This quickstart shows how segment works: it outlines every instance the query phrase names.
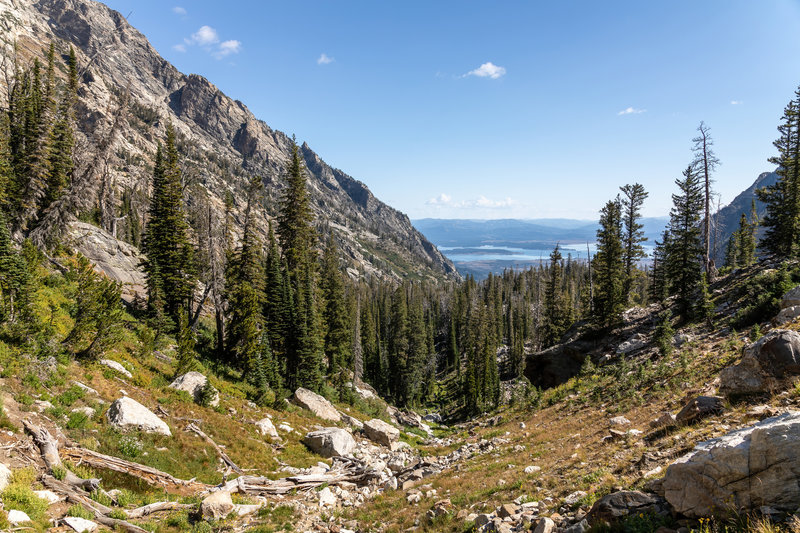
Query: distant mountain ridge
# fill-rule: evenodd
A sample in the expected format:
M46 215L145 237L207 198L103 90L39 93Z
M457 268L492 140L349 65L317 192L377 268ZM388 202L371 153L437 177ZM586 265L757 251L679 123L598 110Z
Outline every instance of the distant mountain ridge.
M578 219L494 219L485 220L465 219L443 219L425 218L411 221L415 227L438 246L455 247L472 247L484 245L509 246L531 249L538 249L542 247L551 247L558 243L575 245L595 242L598 222ZM668 217L646 217L642 219L645 235L651 243L660 235L668 221Z

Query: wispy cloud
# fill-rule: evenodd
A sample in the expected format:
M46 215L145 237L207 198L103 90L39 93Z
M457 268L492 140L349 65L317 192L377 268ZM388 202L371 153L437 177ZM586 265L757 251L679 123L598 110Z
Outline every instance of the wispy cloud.
M428 205L437 206L450 205L452 200L451 196L443 193L435 197L430 199L425 203Z
M632 107L629 107L623 110L622 110L617 113L618 116L634 114L638 114L645 113L647 109L640 109Z
M446 207L460 209L499 209L508 208L517 205L516 201L509 197L497 200L488 198L482 194L474 199L460 201L454 202L452 196L442 192L441 194L426 201L426 205L432 206L438 208Z
M220 59L229 55L239 53L241 46L241 42L237 40L226 40L219 45L218 50L213 54L216 58Z
M740 100L733 100L729 103L732 105L742 105L744 102Z
M189 39L185 39L186 44L196 44L202 46L208 46L219 42L219 37L217 31L213 28L207 25L204 25L198 29L195 33L193 33Z
M333 63L335 60L335 58L329 56L325 53L322 53L317 60L317 64L320 65L327 65Z
M180 6L176 6L172 8L172 12L178 15L182 16L186 16L188 11L184 8Z
M501 66L495 65L491 62L485 62L477 68L465 74L464 77L473 76L494 79L498 79L506 74L506 69Z
M202 26L188 38L184 38L182 43L174 45L173 49L179 52L186 52L190 46L197 46L203 49L217 59L221 59L240 52L242 47L241 41L235 39L231 39L220 42L218 31L209 25Z

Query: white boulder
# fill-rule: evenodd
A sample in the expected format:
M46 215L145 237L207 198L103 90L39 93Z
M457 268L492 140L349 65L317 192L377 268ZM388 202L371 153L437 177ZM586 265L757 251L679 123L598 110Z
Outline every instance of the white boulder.
M373 419L364 423L364 432L369 439L388 448L392 448L399 439L400 431L395 427L379 419Z
M260 434L275 439L280 439L278 432L270 418L264 418L256 422L256 426Z
M132 374L120 363L109 359L102 359L98 362L103 365L116 371L128 378L132 378Z
M341 421L341 417L339 413L329 401L320 395L301 387L294 392L293 401L301 407L310 410L316 416L325 420L337 422Z
M308 433L302 440L311 450L327 458L335 456L347 456L352 453L356 446L355 441L350 433L344 429L333 427L328 427Z
M125 396L112 403L106 415L110 424L122 429L134 429L150 433L156 433L171 437L171 432L169 426L151 411L144 406L129 397Z
M79 533L87 532L92 533L98 529L98 524L92 521L79 517L66 516L61 520L66 524L72 529Z
M196 371L191 371L176 378L168 387L186 392L192 396L195 401L199 401L202 393L202 389L206 386L207 380L206 376ZM214 390L214 395L209 405L215 407L219 405L219 395L218 391Z

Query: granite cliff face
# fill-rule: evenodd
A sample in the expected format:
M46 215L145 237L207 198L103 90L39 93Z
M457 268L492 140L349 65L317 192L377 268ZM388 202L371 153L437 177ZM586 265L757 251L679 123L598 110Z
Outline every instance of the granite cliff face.
M78 135L79 169L96 165L87 194L99 213L95 222L115 237L138 245L147 210L152 164L158 140L163 139L168 122L176 129L186 184L188 209L199 240L222 222L225 195L232 194L234 221L240 225L245 204L245 189L252 176L261 176L265 186L257 220L264 237L268 221L276 215L292 140L255 117L242 102L232 100L202 76L183 74L160 56L141 33L129 25L121 14L93 0L0 0L0 34L6 58L11 56L11 45L16 42L18 58L42 57L51 40L55 42L58 54L65 55L71 44L76 49L81 77L78 108ZM414 229L407 216L376 199L364 184L326 163L305 143L300 148L308 170L308 184L318 227L334 231L352 276L358 272L390 278L441 278L458 276L453 265L424 236Z

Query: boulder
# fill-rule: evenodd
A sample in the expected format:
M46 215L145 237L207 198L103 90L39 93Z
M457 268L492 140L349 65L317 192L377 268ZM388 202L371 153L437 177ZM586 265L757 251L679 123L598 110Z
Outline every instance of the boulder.
M797 319L800 315L800 305L796 305L794 306L788 307L781 310L775 318L774 323L781 325L791 322Z
M294 393L293 400L297 405L310 411L316 416L325 420L337 422L341 421L341 416L331 403L323 397L307 389L300 387Z
M723 410L723 398L716 396L698 396L689 401L676 416L676 422L682 424L688 424L714 414L720 414Z
M638 333L622 343L618 346L616 350L616 354L625 354L633 352L641 349L647 346L648 343L647 338L644 334Z
M795 411L764 420L756 424L699 444L693 450L668 467L663 484L665 498L677 512L691 518L707 517L716 512L733 509L742 514L766 506L792 514L800 505L800 487L797 482L800 472L800 412Z
M363 429L364 425L361 421L356 418L341 412L340 411L340 415L344 423L355 429Z
M52 505L59 502L64 500L64 497L60 497L59 495L54 492L50 490L37 490L33 491L36 496L41 499L47 501L48 505Z
M313 451L327 458L335 456L347 456L352 453L356 445L355 441L350 433L344 429L332 427L329 427L308 433L301 441Z
M270 418L263 418L255 423L256 426L260 434L275 439L280 439L278 432Z
M339 501L328 486L318 492L319 507L324 508L331 507L335 507Z
M221 490L212 493L201 502L200 511L204 518L215 519L221 519L226 517L233 511L235 507L232 501L231 493L225 490Z
M784 380L790 376L800 374L800 333L791 330L779 329L773 329L763 337L745 349L743 358L739 364L725 369L720 374L720 392L729 396L745 395L766 392L772 389L779 388Z
M663 499L651 494L647 494L639 491L621 491L607 495L596 501L587 515L588 522L593 526L597 524L613 524L630 514L646 513L663 514L669 514L668 508Z
M7 516L8 522L12 525L18 525L27 522L31 522L30 518L25 512L13 509L8 511Z
M630 420L623 416L617 416L612 418L608 421L613 425L628 425L631 423Z
M672 426L676 423L676 417L674 414L667 412L663 413L657 418L650 422L650 426L653 428L664 428Z
M201 400L202 393L202 389L206 386L207 380L206 376L196 371L191 371L176 378L169 386L170 388L184 391L190 394L197 403ZM219 392L215 390L209 405L215 407L219 405Z
M132 378L132 374L121 364L115 361L108 359L102 359L98 362L103 365L116 371L128 378Z
M800 306L800 284L784 294L781 300L780 305L781 309L784 309L796 306Z
M80 407L72 409L70 413L80 413L84 414L87 418L93 418L96 413L96 409L86 406L82 407Z
M556 524L551 518L545 517L539 520L534 530L534 533L553 533L556 529Z
M156 433L171 437L171 432L169 426L151 411L139 403L129 397L125 396L112 403L107 413L107 418L110 424L121 429L134 429L150 433Z
M442 418L440 414L438 413L429 413L431 414L427 414L422 417L424 421L439 424L443 423L442 422Z
M0 492L6 488L9 484L12 476L11 470L4 464L0 462Z
M92 521L79 517L67 516L62 519L62 521L75 531L79 533L83 533L87 532L92 533L98 529L98 524Z
M393 426L379 419L373 419L364 423L364 432L369 439L377 443L390 448L399 440L400 431Z

